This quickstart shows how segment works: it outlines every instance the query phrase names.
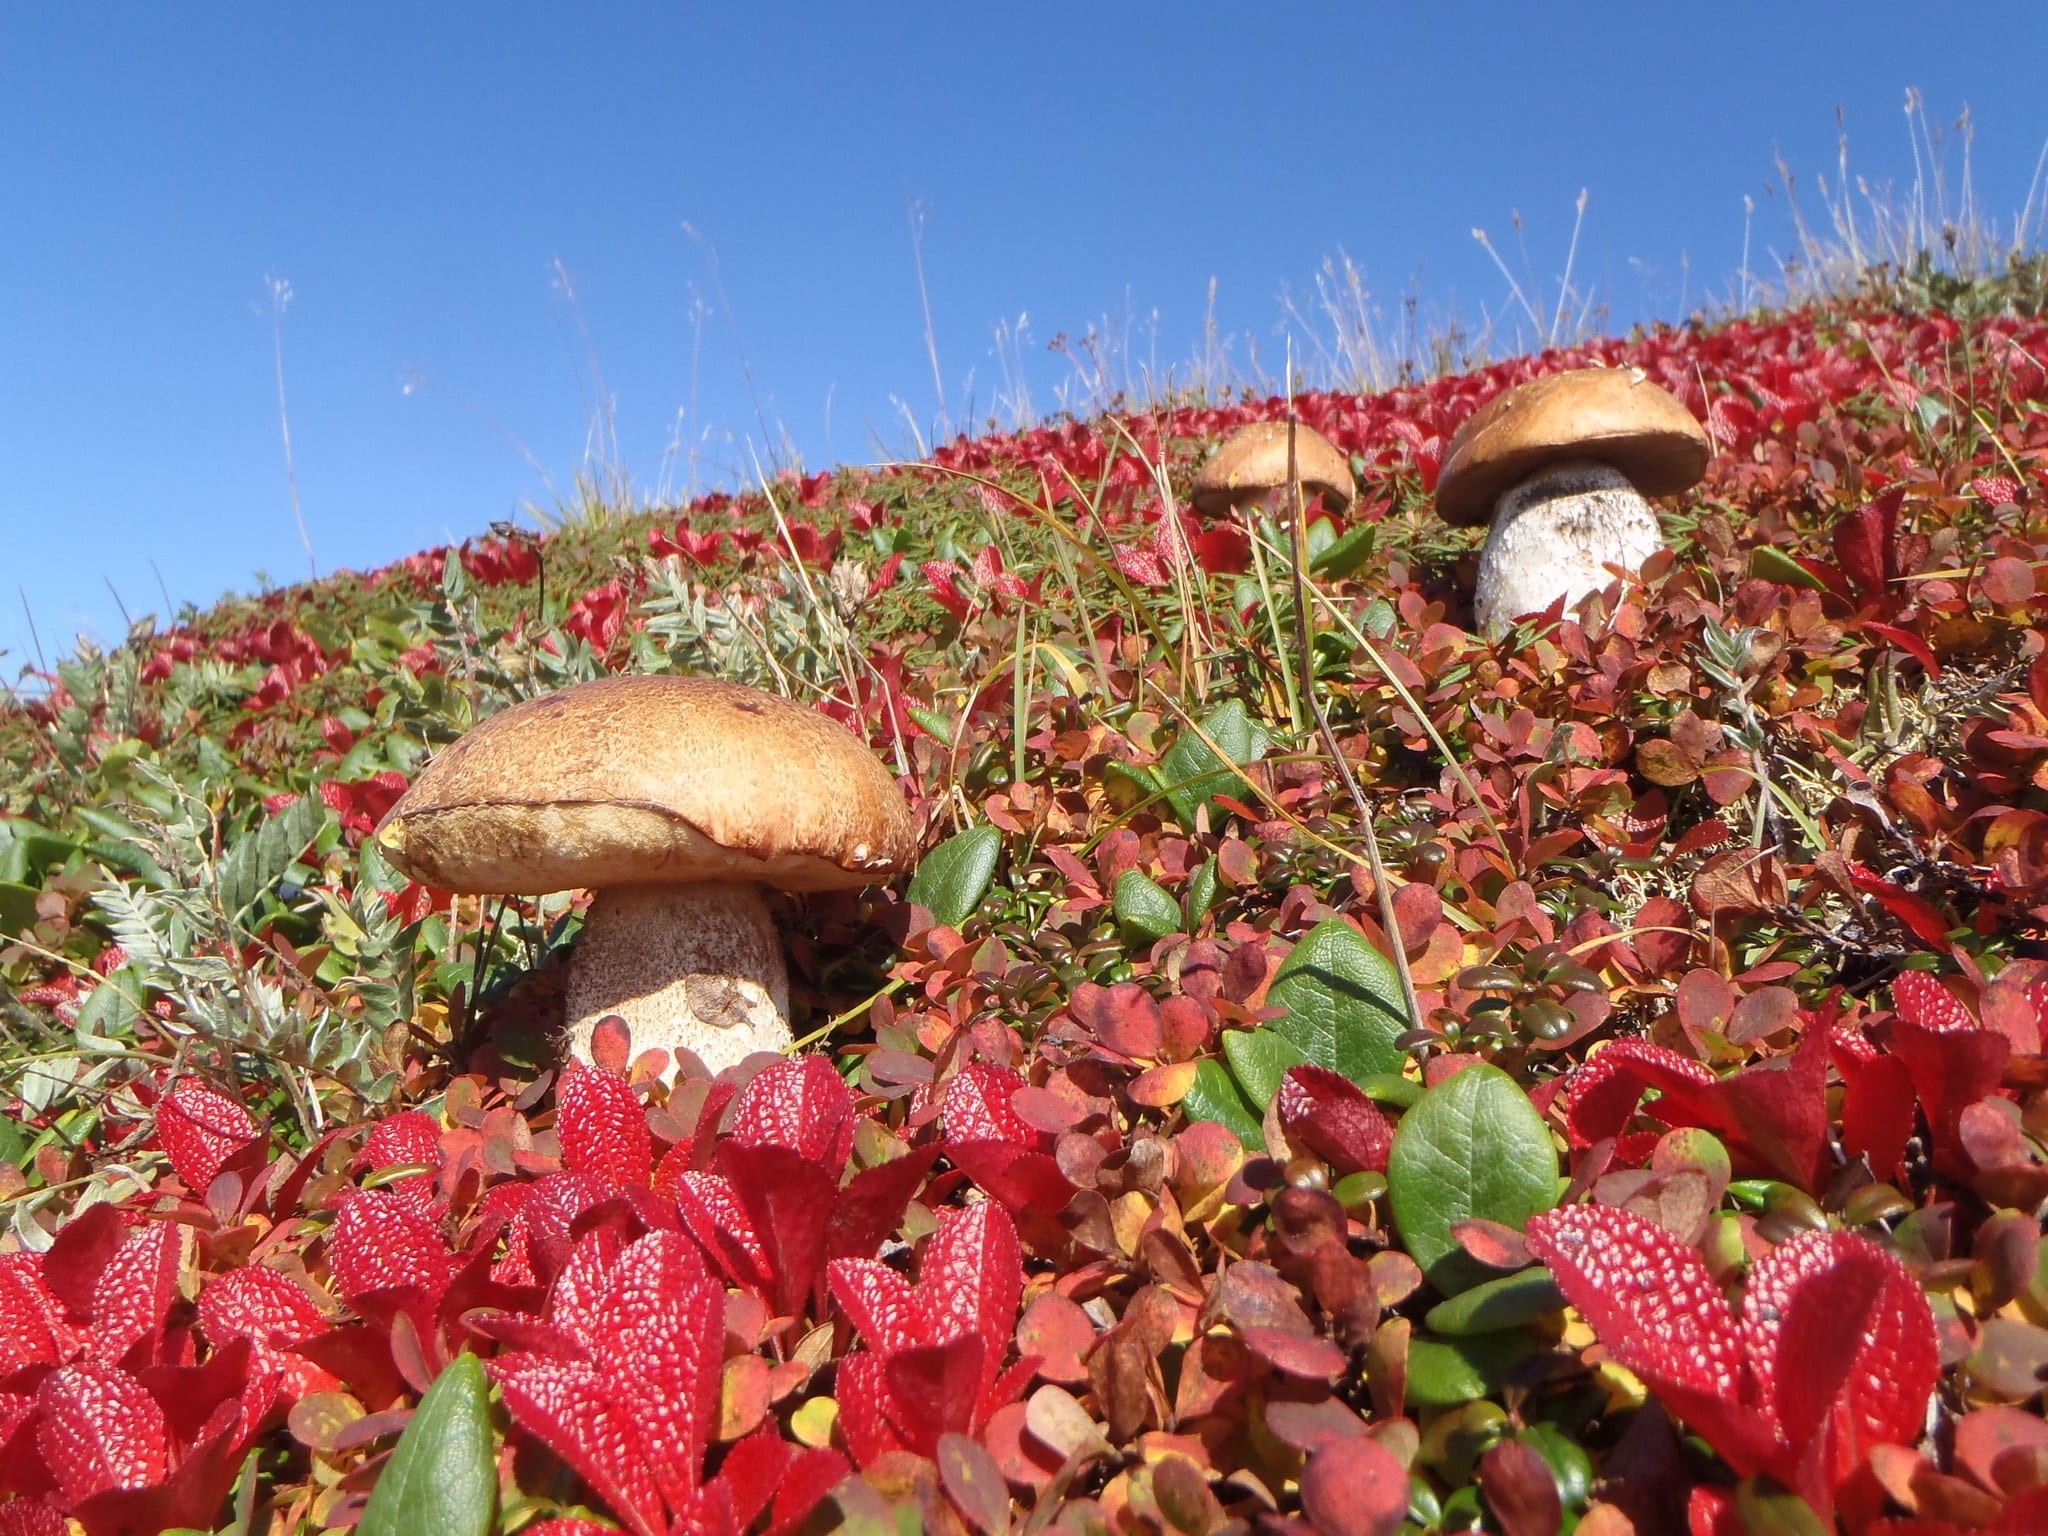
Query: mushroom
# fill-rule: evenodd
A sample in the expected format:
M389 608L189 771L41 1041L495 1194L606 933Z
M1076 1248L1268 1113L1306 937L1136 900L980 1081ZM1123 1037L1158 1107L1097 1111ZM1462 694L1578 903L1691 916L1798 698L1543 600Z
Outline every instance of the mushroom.
M1284 493L1289 484L1288 421L1253 422L1229 436L1202 467L1194 483L1191 499L1194 509L1208 517L1258 506L1285 511L1284 498L1276 503L1274 493ZM1304 423L1295 422L1296 468L1305 501L1321 493L1340 514L1354 499L1354 483L1348 458L1324 436Z
M916 853L915 830L904 797L886 769L852 733L809 709L756 689L711 679L635 675L598 679L518 704L482 722L435 757L377 828L390 861L414 880L457 892L536 895L574 888L595 889L567 982L568 1049L587 1063L593 1028L607 1014L624 1017L636 1046L692 1050L714 1074L754 1053L789 1047L787 974L761 885L803 891L863 887L909 867Z
M1588 368L1568 371L1525 382L1492 399L1463 423L1451 439L1435 490L1438 515L1458 526L1492 521L1480 554L1473 615L1482 630L1502 630L1517 617L1546 609L1561 596L1568 605L1607 584L1609 564L1632 570L1663 546L1661 528L1645 496L1674 494L1699 482L1712 452L1708 437L1689 411L1639 369Z

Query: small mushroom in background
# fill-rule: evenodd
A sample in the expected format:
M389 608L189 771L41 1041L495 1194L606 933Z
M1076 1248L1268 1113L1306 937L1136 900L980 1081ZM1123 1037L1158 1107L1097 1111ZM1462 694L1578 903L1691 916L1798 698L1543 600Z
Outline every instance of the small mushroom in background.
M1436 487L1436 506L1443 520L1458 525L1492 524L1480 553L1473 611L1481 630L1502 631L1520 616L1545 610L1561 596L1568 606L1609 583L1608 564L1632 570L1664 546L1657 515L1645 497L1678 493L1698 483L1712 454L1710 441L1690 411L1638 369L1587 368L1554 374L1516 386L1490 401L1464 422L1451 439Z
M1204 516L1218 516L1262 506L1276 513L1286 511L1288 479L1288 424L1285 420L1251 423L1229 436L1199 470L1191 495L1192 506ZM1297 421L1295 459L1305 505L1320 493L1334 512L1343 512L1354 499L1354 482L1348 458L1320 432Z
M567 987L568 1051L588 1063L593 1026L610 1013L624 1017L636 1048L689 1049L715 1074L758 1051L782 1050L792 1044L784 957L760 887L813 891L870 885L910 867L916 855L915 827L899 786L864 744L837 723L775 695L715 679L617 676L584 683L513 706L479 724L436 756L381 823L377 836L390 861L414 880L463 893L537 895L583 887L596 892L570 964Z

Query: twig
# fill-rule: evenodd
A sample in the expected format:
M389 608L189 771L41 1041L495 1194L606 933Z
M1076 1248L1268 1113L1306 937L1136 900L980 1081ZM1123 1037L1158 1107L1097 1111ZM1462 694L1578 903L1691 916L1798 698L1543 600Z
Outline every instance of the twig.
M1394 904L1393 893L1378 847L1376 820L1329 723L1314 681L1313 626L1308 597L1306 569L1308 562L1305 514L1297 460L1297 419L1290 402L1288 420L1288 478L1291 533L1290 556L1301 679L1300 689L1313 715L1324 746L1360 818L1368 866L1373 879L1383 928L1390 946L1411 1028L1419 1030L1426 1028Z

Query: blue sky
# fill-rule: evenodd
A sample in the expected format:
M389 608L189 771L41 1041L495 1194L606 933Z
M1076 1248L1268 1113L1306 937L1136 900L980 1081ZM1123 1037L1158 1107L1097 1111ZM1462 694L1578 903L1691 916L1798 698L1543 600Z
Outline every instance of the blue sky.
M1046 344L1124 311L1134 354L1178 364L1199 352L1212 278L1218 327L1278 366L1284 290L1308 300L1320 261L1347 252L1393 319L1410 292L1427 319L1511 314L1507 285L1470 232L1484 226L1525 284L1555 293L1581 187L1590 193L1574 274L1620 324L1727 295L1742 258L1745 195L1757 199L1752 267L1791 242L1773 159L1833 177L1840 106L1856 171L1903 187L1914 175L1903 94L1917 85L1937 126L1973 111L1975 187L1985 210L2008 223L2024 201L2048 127L2033 67L2048 37L2040 3L1976 3L1947 20L1925 3L1506 6L1040 4L1008 7L581 4L46 5L0 0L0 627L0 676L34 659L19 587L49 655L79 630L119 636L118 596L133 613L306 574L281 442L274 346L280 339L297 489L318 569L374 566L556 499L588 459L599 400L611 400L618 462L642 488L719 484L795 450L810 467L895 454L941 423L911 234L915 216L946 409L954 423L996 407L1004 376L992 328L1028 315L1028 340L1011 355L1043 410L1074 369ZM270 278L292 295L276 326Z

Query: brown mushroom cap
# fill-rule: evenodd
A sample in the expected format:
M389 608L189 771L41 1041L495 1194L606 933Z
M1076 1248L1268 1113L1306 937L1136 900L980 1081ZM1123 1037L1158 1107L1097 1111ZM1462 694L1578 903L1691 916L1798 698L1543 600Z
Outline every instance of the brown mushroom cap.
M1711 443L1699 423L1679 401L1637 369L1588 368L1557 373L1517 385L1484 404L1456 430L1446 453L1435 490L1437 513L1448 523L1465 525L1489 522L1499 497L1548 462L1566 458L1602 461L1621 471L1644 495L1668 495L1697 484L1711 456Z
M599 679L520 703L482 722L436 756L381 823L377 834L391 861L416 881L459 892L539 894L573 888L715 880L757 881L796 891L867 885L910 866L916 854L915 829L903 796L887 770L850 731L806 708L755 689L713 679L633 676Z
M1266 421L1247 425L1228 437L1202 467L1194 483L1191 499L1196 510L1204 515L1219 516L1240 502L1285 486L1288 480L1288 422ZM1348 458L1324 436L1304 423L1296 423L1296 465L1305 499L1321 494L1341 513L1354 499L1354 483Z

